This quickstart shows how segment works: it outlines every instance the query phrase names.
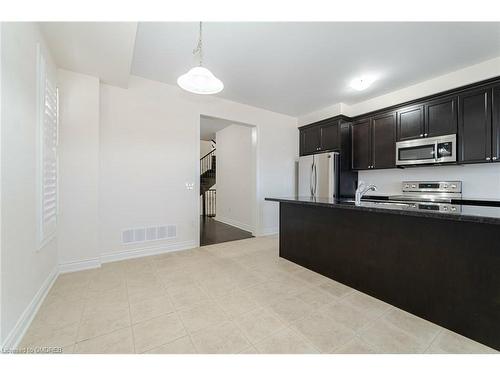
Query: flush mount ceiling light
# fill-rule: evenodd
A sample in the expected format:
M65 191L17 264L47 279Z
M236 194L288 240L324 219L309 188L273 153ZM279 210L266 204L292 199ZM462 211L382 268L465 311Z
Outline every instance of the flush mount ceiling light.
M207 69L203 67L203 56L202 33L202 22L199 23L199 37L197 46L193 51L193 55L199 54L199 66L192 68L185 74L179 77L177 80L178 85L183 89L189 92L197 94L215 94L223 90L224 86L221 80L217 78Z
M358 91L361 91L366 89L375 81L375 77L365 76L363 77L357 78L351 81L349 85L352 88Z

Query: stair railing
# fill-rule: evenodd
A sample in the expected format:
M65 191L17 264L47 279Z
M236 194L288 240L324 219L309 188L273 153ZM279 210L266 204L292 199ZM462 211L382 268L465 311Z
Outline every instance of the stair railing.
M202 175L206 172L208 171L215 173L215 163L216 149L213 149L208 153L200 159L200 175Z
M203 195L203 200L202 215L205 217L215 217L216 213L216 190L214 189L208 189Z

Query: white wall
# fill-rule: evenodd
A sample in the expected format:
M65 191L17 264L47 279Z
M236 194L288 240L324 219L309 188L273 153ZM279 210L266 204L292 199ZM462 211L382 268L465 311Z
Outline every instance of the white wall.
M1 323L2 345L12 347L21 336L29 321L30 315L54 276L57 268L57 242L55 238L44 247L38 250L36 231L37 194L36 190L37 142L37 94L37 42L40 42L46 56L48 69L55 75L55 67L37 25L33 23L2 23L1 40L2 79L1 144L2 155L1 174L1 233L1 284L2 288Z
M1 211L2 205L1 180L0 183L0 322L2 321L2 312L3 292L2 294L3 286L1 274L2 266L2 248L3 244L2 237L2 216ZM2 28L3 30L2 22L0 22L0 128L3 123L2 112L2 103L3 105L2 96L2 34ZM0 130L0 181L2 174L2 137L2 133L1 128ZM3 345L3 335L2 324L0 323L0 347L4 346Z
M209 141L200 140L200 159L210 152L212 149L212 143L213 142Z
M58 83L60 100L59 151L59 184L60 220L58 241L59 259L63 271L71 270L72 262L88 261L88 267L98 265L98 185L99 163L99 102L100 84L97 78L60 69L58 69Z
M336 103L324 108L322 108L310 113L299 116L298 121L299 126L305 125L328 118L342 114L345 112L346 105L342 103Z
M184 92L177 87L132 76L127 89L101 84L100 153L101 164L100 175L100 253L110 259L124 252L137 249L137 245L121 245L121 229L150 224L177 224L177 239L147 245L159 248L193 246L198 243L199 209L199 193L200 115L204 115L252 124L257 126L258 191L257 189L257 234L276 233L278 226L278 204L264 201L264 197L292 195L294 183L294 161L297 154L298 136L295 118L214 97L198 96ZM194 190L187 190L185 183L195 183Z
M217 161L216 176L217 186L216 209L216 215L215 219L248 231L255 231L254 216L255 196L255 145L252 141L252 127L237 125L232 125L221 130L216 133L217 151Z
M359 173L359 181L376 184L378 191L372 195L382 195L401 194L401 182L409 180L428 180L432 181L441 180L458 180L463 181L463 194L464 198L500 199L500 165L495 163L490 164L465 165L457 166L438 166L383 170L365 171Z

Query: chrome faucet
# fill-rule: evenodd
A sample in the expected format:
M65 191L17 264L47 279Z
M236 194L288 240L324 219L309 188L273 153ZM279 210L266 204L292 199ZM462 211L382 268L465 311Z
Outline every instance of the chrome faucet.
M377 187L373 184L367 185L363 182L360 182L357 189L356 188L355 197L355 203L356 205L360 205L363 195L367 193L369 191L377 191Z

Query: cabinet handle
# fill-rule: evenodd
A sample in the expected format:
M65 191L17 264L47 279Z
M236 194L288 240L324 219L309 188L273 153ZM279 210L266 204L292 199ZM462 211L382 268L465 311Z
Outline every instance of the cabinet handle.
M486 157L486 160L489 161L492 159L490 157Z
M425 132L424 137L427 137L428 135L428 133L426 133Z

